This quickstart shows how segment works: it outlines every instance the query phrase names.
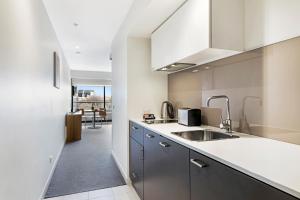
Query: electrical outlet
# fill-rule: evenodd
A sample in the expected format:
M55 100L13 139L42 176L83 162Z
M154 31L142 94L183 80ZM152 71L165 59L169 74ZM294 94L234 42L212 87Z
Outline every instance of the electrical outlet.
M49 156L49 163L52 164L53 160L53 156L51 156L53 155Z

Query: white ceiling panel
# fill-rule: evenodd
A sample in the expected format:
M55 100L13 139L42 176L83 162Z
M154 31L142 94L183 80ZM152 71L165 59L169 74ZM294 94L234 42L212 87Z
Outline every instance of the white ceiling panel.
M130 32L130 36L135 37L143 37L150 38L152 32L157 28L181 6L187 0L151 0L148 5L143 12L143 13L138 19L136 23Z
M109 59L111 43L120 26L125 18L133 0L44 0L44 3L66 57L71 69L84 70L111 71L111 63Z

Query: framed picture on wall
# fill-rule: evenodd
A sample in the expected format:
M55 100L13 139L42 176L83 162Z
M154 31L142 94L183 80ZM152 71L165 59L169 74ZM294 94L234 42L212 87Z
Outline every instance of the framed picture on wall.
M60 86L60 67L61 65L59 56L57 52L54 52L53 56L54 62L54 87L58 88L59 90Z

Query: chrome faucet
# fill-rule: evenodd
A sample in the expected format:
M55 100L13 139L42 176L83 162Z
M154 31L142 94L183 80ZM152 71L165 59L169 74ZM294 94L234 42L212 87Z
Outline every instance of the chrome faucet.
M232 131L232 122L230 114L230 103L229 98L225 95L222 95L218 96L214 96L210 97L207 101L207 107L210 107L210 101L216 99L224 99L226 100L227 108L227 119L223 120L222 114L221 116L221 120L220 127L221 129L225 129L226 131L226 133L230 133L231 135Z

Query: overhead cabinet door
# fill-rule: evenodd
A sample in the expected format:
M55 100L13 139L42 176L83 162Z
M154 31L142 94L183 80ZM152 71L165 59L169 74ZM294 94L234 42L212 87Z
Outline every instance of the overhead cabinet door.
M300 0L188 0L174 14L153 33L151 37L152 58L152 70L165 70L176 71L176 67L182 67L176 63L187 63L200 65L237 54L246 51L276 43L285 40L300 36L300 26L298 25L300 20Z
M285 40L300 36L300 28L299 24L300 18L300 1L298 0L245 0L245 46L246 50L250 50L279 42Z
M151 35L152 49L152 68L155 70L172 64L177 62L182 63L192 63L197 64L204 63L241 52L244 48L244 28L243 23L244 7L243 0L188 0L183 6L160 27Z
M210 0L189 0L186 4L181 7L175 14L152 35L152 66L155 68L159 68L180 60L184 58L188 55L192 55L196 53L200 50L203 50L208 48L210 44L210 29L210 23L209 19L210 13Z

